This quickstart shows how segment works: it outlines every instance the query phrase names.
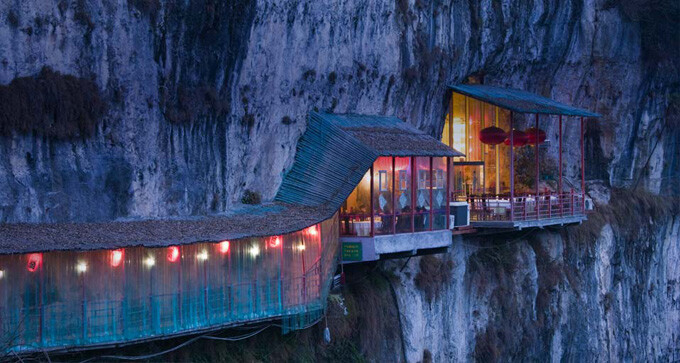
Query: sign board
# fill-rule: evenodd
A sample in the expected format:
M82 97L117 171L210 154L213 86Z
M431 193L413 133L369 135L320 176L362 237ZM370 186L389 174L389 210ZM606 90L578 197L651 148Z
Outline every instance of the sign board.
M342 242L342 261L362 261L363 254L362 253L362 242Z

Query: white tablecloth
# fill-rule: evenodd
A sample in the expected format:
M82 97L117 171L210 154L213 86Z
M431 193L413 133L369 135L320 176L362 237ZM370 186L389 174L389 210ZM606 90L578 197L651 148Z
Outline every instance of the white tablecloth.
M356 221L358 222L353 222L357 236L369 236L371 228L370 227L370 221ZM382 225L382 221L374 221L374 225L375 229L379 229Z

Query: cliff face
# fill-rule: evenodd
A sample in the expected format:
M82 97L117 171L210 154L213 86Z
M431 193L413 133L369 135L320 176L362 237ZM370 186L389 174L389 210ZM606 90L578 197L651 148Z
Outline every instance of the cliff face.
M43 67L97 82L109 108L92 137L58 140L29 133L0 138L0 221L64 221L218 213L229 209L246 188L258 191L271 199L293 157L296 140L304 130L306 113L314 108L345 112L395 114L436 135L443 121L445 85L473 74L484 74L487 83L527 89L604 114L603 120L589 123L587 131L588 178L609 185L631 185L641 175L641 184L657 192L667 192L679 172L678 79L673 17L657 2L639 2L638 7L611 5L609 1L529 2L494 1L468 2L383 1L364 3L325 1L234 1L199 0L188 3L148 0L0 2L0 41L0 83L38 74ZM569 165L576 166L578 148L576 127L566 132L566 149ZM660 46L667 52L659 57L655 42L663 42L665 33L669 41ZM556 138L554 127L547 127L550 138ZM578 169L569 167L569 176L577 175Z
M671 361L680 357L680 271L677 262L680 257L680 219L675 215L643 228L644 232L638 238L623 237L620 229L612 224L605 224L594 240L564 238L565 234L548 231L524 233L499 241L463 238L456 240L451 253L442 257L453 261L452 282L446 285L437 297L429 301L413 282L419 271L418 259L409 262L393 284L398 298L405 354L408 361L421 360L426 349L433 354L433 361L495 360L582 361L640 360ZM396 272L402 265L387 266Z
M609 187L638 188L661 194L675 193L680 175L680 87L677 6L674 2L637 0L618 5L606 0L540 1L373 1L369 2L240 0L236 1L198 0L187 2L147 0L58 1L0 1L0 84L6 85L16 78L36 75L45 67L97 83L107 107L92 136L55 139L37 133L0 136L0 222L87 221L131 218L198 215L228 211L247 188L272 198L294 157L295 143L304 130L307 111L315 108L341 112L394 114L438 137L445 113L445 85L483 74L486 83L529 90L604 114L601 120L588 122L586 133L587 177L591 195L605 206ZM429 306L404 277L396 289L405 332L407 357L414 361L425 347L441 359L469 357L479 345L480 354L495 354L495 349L539 357L618 357L663 356L678 346L678 218L670 216L640 238L625 239L609 223L598 227L596 242L570 240L561 234L541 232L521 237L501 251L513 264L505 266L497 255L484 255L476 242L454 243L454 282ZM578 184L578 127L571 127L565 133L566 176ZM505 331L506 323L491 324L512 316L515 330ZM549 139L558 137L553 124L544 123Z

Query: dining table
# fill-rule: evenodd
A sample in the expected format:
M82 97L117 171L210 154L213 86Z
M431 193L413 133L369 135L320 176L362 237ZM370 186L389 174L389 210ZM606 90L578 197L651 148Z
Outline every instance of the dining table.
M369 221L355 221L353 223L357 236L370 236L371 228L371 222ZM379 230L382 226L382 222L378 220L374 221L374 228Z

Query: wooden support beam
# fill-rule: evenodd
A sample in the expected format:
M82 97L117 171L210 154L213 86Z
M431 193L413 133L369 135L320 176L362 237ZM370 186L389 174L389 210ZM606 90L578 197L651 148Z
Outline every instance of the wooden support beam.
M539 114L536 114L535 117L535 159L536 169L535 182L536 192L535 199L536 219L539 219L540 213L540 202L539 198L540 190L540 172L539 149Z
M582 198L581 202L582 206L582 212L585 213L585 171L584 148L584 138L585 126L584 119L581 115L580 120L580 133L581 145L580 143L581 149L581 180Z
M392 234L396 234L396 197L395 199L396 193L396 157L393 156L392 159L392 210L393 208L392 215Z
M510 210L511 208L510 215L510 221L514 220L514 190L515 192L514 183L514 124L514 114L512 111L510 114Z
M369 205L370 209L370 234L372 238L374 235L374 207L373 203L374 195L374 181L373 172L374 170L373 165L370 168L370 201Z
M563 210L563 189L562 178L563 172L562 167L563 169L562 162L562 115L559 115L559 167L558 190L558 202L560 206L560 216L562 216Z

